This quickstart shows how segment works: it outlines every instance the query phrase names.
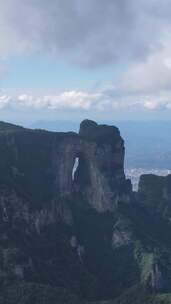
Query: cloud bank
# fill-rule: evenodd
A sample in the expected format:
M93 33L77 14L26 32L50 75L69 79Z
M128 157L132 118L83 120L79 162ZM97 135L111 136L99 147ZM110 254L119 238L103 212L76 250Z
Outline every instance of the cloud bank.
M52 111L65 110L81 110L88 113L92 111L100 112L107 111L111 112L117 110L125 110L129 109L140 110L146 109L151 111L160 110L171 110L171 94L161 95L139 95L141 96L133 95L123 95L113 91L106 91L94 93L89 93L82 91L68 91L53 95L43 95L39 96L36 94L21 93L17 95L15 94L11 95L6 92L1 92L0 97L0 109L6 109L18 111L37 110L48 110Z

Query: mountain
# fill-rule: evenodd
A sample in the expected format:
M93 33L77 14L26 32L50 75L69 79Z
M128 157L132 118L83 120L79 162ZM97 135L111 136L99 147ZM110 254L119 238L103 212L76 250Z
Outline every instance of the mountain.
M125 151L124 142L117 127L101 125L89 120L85 120L81 123L79 132L58 133L41 130L32 130L1 122L0 129L0 303L20 304L93 303L124 304L135 303L171 303L171 250L170 195L171 177L159 178L152 175L141 177L138 193L133 193L130 180L126 179L124 172L124 157Z
M171 169L171 139L169 135L171 132L171 125L170 121L105 121L105 123L110 124L115 124L120 130L121 134L125 140L126 150L125 165L127 169L132 168L157 169ZM77 122L67 121L62 121L38 121L32 124L30 128L36 128L45 129L51 131L67 131L71 130L77 132L79 128L79 124Z

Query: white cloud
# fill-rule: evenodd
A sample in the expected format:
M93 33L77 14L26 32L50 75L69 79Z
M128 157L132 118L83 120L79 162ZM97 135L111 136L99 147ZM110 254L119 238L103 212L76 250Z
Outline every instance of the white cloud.
M0 95L0 109L1 109L7 106L11 103L11 97L7 95Z
M36 54L49 55L55 59L61 56L66 61L89 68L110 65L113 61L116 65L116 69L121 66L120 70L128 68L114 86L97 92L88 92L79 90L67 91L56 94L45 94L41 95L22 92L18 94L12 94L5 92L0 92L0 109L12 108L19 109L48 109L52 111L60 109L80 109L86 111L106 111L111 112L120 109L145 109L149 111L154 111L158 109L171 110L171 46L170 35L171 31L170 4L170 0L86 0L49 0L0 0L0 67L3 59L13 55L24 56Z
M112 112L126 110L140 110L145 109L149 111L161 110L171 110L171 93L163 94L159 95L153 94L148 95L144 94L138 96L133 94L128 95L118 94L113 94L111 89L109 93L105 91L93 93L82 91L68 91L62 92L58 94L44 95L31 94L25 93L13 94L9 94L6 92L2 92L0 95L0 109L12 109L18 111L28 110L26 109L35 110L46 110L50 111L67 110L78 110L85 111L91 114L92 111L99 112L103 112L112 114Z
M120 80L120 84L118 85L119 89L124 91L138 93L144 93L157 92L166 91L171 89L171 46L170 35L164 38L162 43L162 47L157 50L153 53L149 55L145 61L136 63L129 67L127 71L123 74ZM171 34L171 27L170 32Z
M0 95L0 108L4 108L11 107L20 109L24 108L41 109L45 108L46 109L56 110L59 109L78 109L89 110L92 108L102 110L106 103L104 100L104 97L102 93L90 93L79 91L67 91L59 94L53 95L47 95L39 96L31 94L24 94L26 93L16 95L16 94L12 95L4 94Z

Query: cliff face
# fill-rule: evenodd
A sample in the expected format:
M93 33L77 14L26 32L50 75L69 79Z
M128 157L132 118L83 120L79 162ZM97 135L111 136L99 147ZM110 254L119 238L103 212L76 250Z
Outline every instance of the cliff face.
M123 165L124 167L124 147L122 139L117 128L105 126L99 126L95 123L87 120L81 123L79 135L66 138L59 144L57 139L53 154L53 168L56 173L55 181L56 180L55 188L58 189L56 194L62 197L70 196L74 192L83 194L83 192L88 205L100 212L103 212L109 210L114 210L119 202L127 199L129 202L129 195L131 188L129 184L125 179ZM110 137L110 141L106 140Z
M162 216L164 218L170 220L171 216L171 175L165 176L166 177L161 176L157 176L150 174L148 175L142 175L140 179L138 193L138 200L152 212Z
M129 202L130 198L131 188L130 182L125 179L124 170L124 143L117 128L103 125L100 126L93 122L87 120L82 122L80 126L80 130L79 134L82 142L79 164L76 181L75 182L80 190L84 192L89 204L99 212L110 211L114 210L120 202Z
M91 128L92 121L86 121L81 124L80 133L79 135L72 133L65 134L59 133L51 133L43 131L33 131L20 128L4 132L0 136L0 166L1 174L0 179L1 185L1 189L9 187L11 191L17 195L24 193L26 205L35 209L40 209L60 204L59 201L72 195L82 190L89 206L100 212L110 210L114 210L119 201L129 200L129 194L131 190L129 182L125 180L124 169L124 145L117 128L104 126L99 126L94 123L93 132ZM73 166L77 160L77 168Z
M30 130L4 123L0 123L0 303L6 303L4 299L17 299L10 303L19 303L21 293L27 301L22 303L32 303L35 298L37 302L42 298L42 303L56 303L56 299L62 303L76 303L85 300L104 300L118 297L126 290L141 286L148 292L156 292L170 291L171 275L171 248L170 244L171 232L168 212L167 217L163 216L163 203L169 206L170 196L169 176L166 184L164 179L159 180L160 187L153 181L154 187L149 186L149 182L142 176L139 192L136 196L132 193L131 182L124 177L124 143L117 128L111 126L99 125L92 121L86 120L81 123L79 134L73 133L55 133L39 130ZM162 217L159 211L152 211L157 199L162 199ZM149 197L153 204L148 205Z
M60 279L65 288L73 289L89 296L98 286L105 284L106 277L100 279L100 273L103 269L109 279L114 269L108 270L113 259L112 247L113 220L111 214L116 211L119 205L130 204L131 192L131 183L125 179L124 170L124 143L117 128L108 126L98 125L94 122L86 120L81 124L79 134L71 133L54 133L38 130L29 130L11 125L1 123L0 127L0 253L1 257L0 276L2 284L7 284L14 279L39 282L44 283L54 282L57 287ZM109 259L104 261L104 253ZM87 282L96 287L88 287ZM106 286L102 293L107 293Z

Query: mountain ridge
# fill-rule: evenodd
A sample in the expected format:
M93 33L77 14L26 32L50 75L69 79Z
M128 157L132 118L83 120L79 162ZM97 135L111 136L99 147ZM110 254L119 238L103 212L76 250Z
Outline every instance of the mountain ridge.
M171 247L170 242L171 234L169 205L170 201L169 191L171 182L169 177L162 180L160 196L158 195L155 176L145 176L141 178L140 185L138 193L133 193L130 180L126 179L124 172L124 161L125 147L118 128L112 126L100 125L90 120L86 120L81 123L79 133L59 133L40 130L31 130L7 124L0 123L0 257L0 303L24 304L29 303L79 303L108 300L112 303L130 303L134 297L136 303L150 303L161 298L163 303L167 303L171 289ZM149 179L152 191L148 192ZM163 302L164 294L168 294Z

